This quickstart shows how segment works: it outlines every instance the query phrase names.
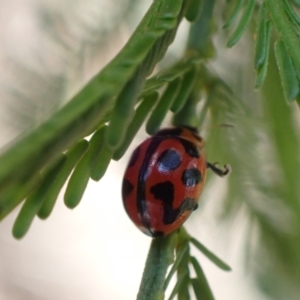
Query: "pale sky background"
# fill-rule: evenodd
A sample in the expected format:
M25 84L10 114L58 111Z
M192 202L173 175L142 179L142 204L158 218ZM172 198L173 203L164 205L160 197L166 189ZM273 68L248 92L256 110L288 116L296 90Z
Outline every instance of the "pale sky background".
M0 224L0 299L7 300L116 300L130 300L135 299L151 239L135 228L124 211L120 194L122 176L131 150L118 162L112 162L105 177L98 183L90 182L81 204L72 211L66 208L60 198L50 218L45 221L35 220L28 234L19 242L11 236L11 229L19 208ZM59 105L61 100L73 93L113 55L124 43L128 35L151 1L141 1L136 7L136 18L132 17L131 22L117 30L112 41L105 40L105 52L97 53L97 47L101 48L101 38L96 38L94 32L99 32L99 28L108 28L118 13L115 9L119 1L81 0L1 0L0 5L0 97L0 146L4 146L15 137L38 122ZM264 300L254 290L249 276L243 270L243 248L246 231L238 222L232 231L226 232L216 218L218 212L218 196L225 180L217 178L210 190L207 186L201 198L204 202L203 210L195 212L186 225L188 231L216 254L226 261L234 270L230 273L223 272L204 257L193 251L199 258L217 300ZM142 129L132 148L147 137ZM56 94L51 94L54 84L58 85ZM67 84L63 85L61 80L56 80L61 75ZM57 35L64 45L54 40Z

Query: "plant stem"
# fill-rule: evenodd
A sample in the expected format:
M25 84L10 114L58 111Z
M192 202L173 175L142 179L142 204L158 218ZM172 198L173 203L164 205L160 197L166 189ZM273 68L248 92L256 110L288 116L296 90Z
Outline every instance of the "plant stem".
M164 300L164 283L166 275L167 270L169 266L174 260L174 250L178 234L174 233L166 237L154 239L152 241L148 255L139 291L137 296L137 300Z
M210 58L214 57L215 53L211 38L212 38L212 34L214 30L214 26L212 18L214 6L215 4L215 0L205 0L202 4L202 10L200 15L197 21L192 24L189 34L187 45L187 55L194 55L198 56L198 55L202 58Z

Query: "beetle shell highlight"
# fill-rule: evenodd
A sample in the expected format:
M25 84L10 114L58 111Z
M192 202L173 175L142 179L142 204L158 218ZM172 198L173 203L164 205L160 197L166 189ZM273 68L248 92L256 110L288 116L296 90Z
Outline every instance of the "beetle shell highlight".
M197 202L203 187L205 179L207 166L205 157L202 149L204 145L203 139L191 128L173 128L161 130L155 135L147 139L136 148L132 155L124 175L122 190L123 204L128 215L135 225L143 232L152 237L160 237L169 234L177 229L182 225L197 206Z

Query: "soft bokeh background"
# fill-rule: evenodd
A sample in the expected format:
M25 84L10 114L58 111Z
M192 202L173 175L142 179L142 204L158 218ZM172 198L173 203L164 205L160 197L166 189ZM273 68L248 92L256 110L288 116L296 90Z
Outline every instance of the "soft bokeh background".
M72 211L64 207L61 197L48 221L35 220L28 234L19 242L11 236L11 229L17 214L17 210L4 220L0 225L0 299L9 300L43 300L62 299L66 300L123 299L135 299L150 243L150 239L137 230L127 217L123 209L120 193L122 178L130 150L122 160L111 164L105 177L98 183L90 182L81 204ZM8 143L18 136L41 122L68 99L120 49L152 1L136 1L122 0L122 6L118 0L41 0L1 0L0 6L0 145L5 149ZM186 225L188 231L233 267L233 271L229 273L221 271L204 257L199 257L216 298L223 300L255 300L264 298L256 292L245 267L243 255L247 229L242 214L228 233L217 220L219 209L218 199L225 181L218 178L204 190L202 209L194 213ZM173 48L172 56L180 55L181 48L184 44L180 38ZM131 149L145 138L143 129ZM181 30L184 39L185 28L184 23Z

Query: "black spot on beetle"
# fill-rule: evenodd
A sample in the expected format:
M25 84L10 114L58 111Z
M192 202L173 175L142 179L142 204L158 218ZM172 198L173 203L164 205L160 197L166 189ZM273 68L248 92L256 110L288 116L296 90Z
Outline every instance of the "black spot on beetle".
M181 163L181 159L179 153L178 155L177 151L170 149L166 150L159 156L157 163L158 161L158 170L161 172L168 172L177 169Z
M130 181L125 178L124 177L122 188L122 195L123 199L125 199L129 196L132 191L134 187L131 183Z
M179 209L173 209L174 189L174 185L169 181L164 181L166 182L159 183L151 187L150 191L154 196L157 199L162 201L163 207L163 213L164 211L163 220L164 224L171 224L177 219L179 211Z
M180 214L181 214L186 211L189 211L194 210L196 204L194 200L194 199L188 197L184 199L180 207Z
M154 196L156 199L160 199L161 200L165 203L168 203L172 205L173 200L174 196L174 185L169 181L164 181L166 182L159 183L151 187L150 191Z
M193 210L195 210L193 211L197 210L199 206L197 202Z
M162 200L164 216L163 214L163 220L164 224L171 224L175 221L176 221L179 216L186 211L190 211L194 209L196 204L193 198L185 198L181 204L179 208L173 208L174 189L174 185L169 181L159 183L151 187L150 191L154 196L157 200Z
M139 156L141 152L141 148L139 147L137 147L134 151L129 162L128 167L130 167L134 166L139 157Z
M202 179L202 175L200 171L196 168L192 168L190 169L186 169L183 173L181 179L184 185L188 187L193 186L199 183Z
M200 152L197 147L196 145L189 141L184 139L180 139L180 141L184 148L186 153L191 157L198 158L200 157Z

